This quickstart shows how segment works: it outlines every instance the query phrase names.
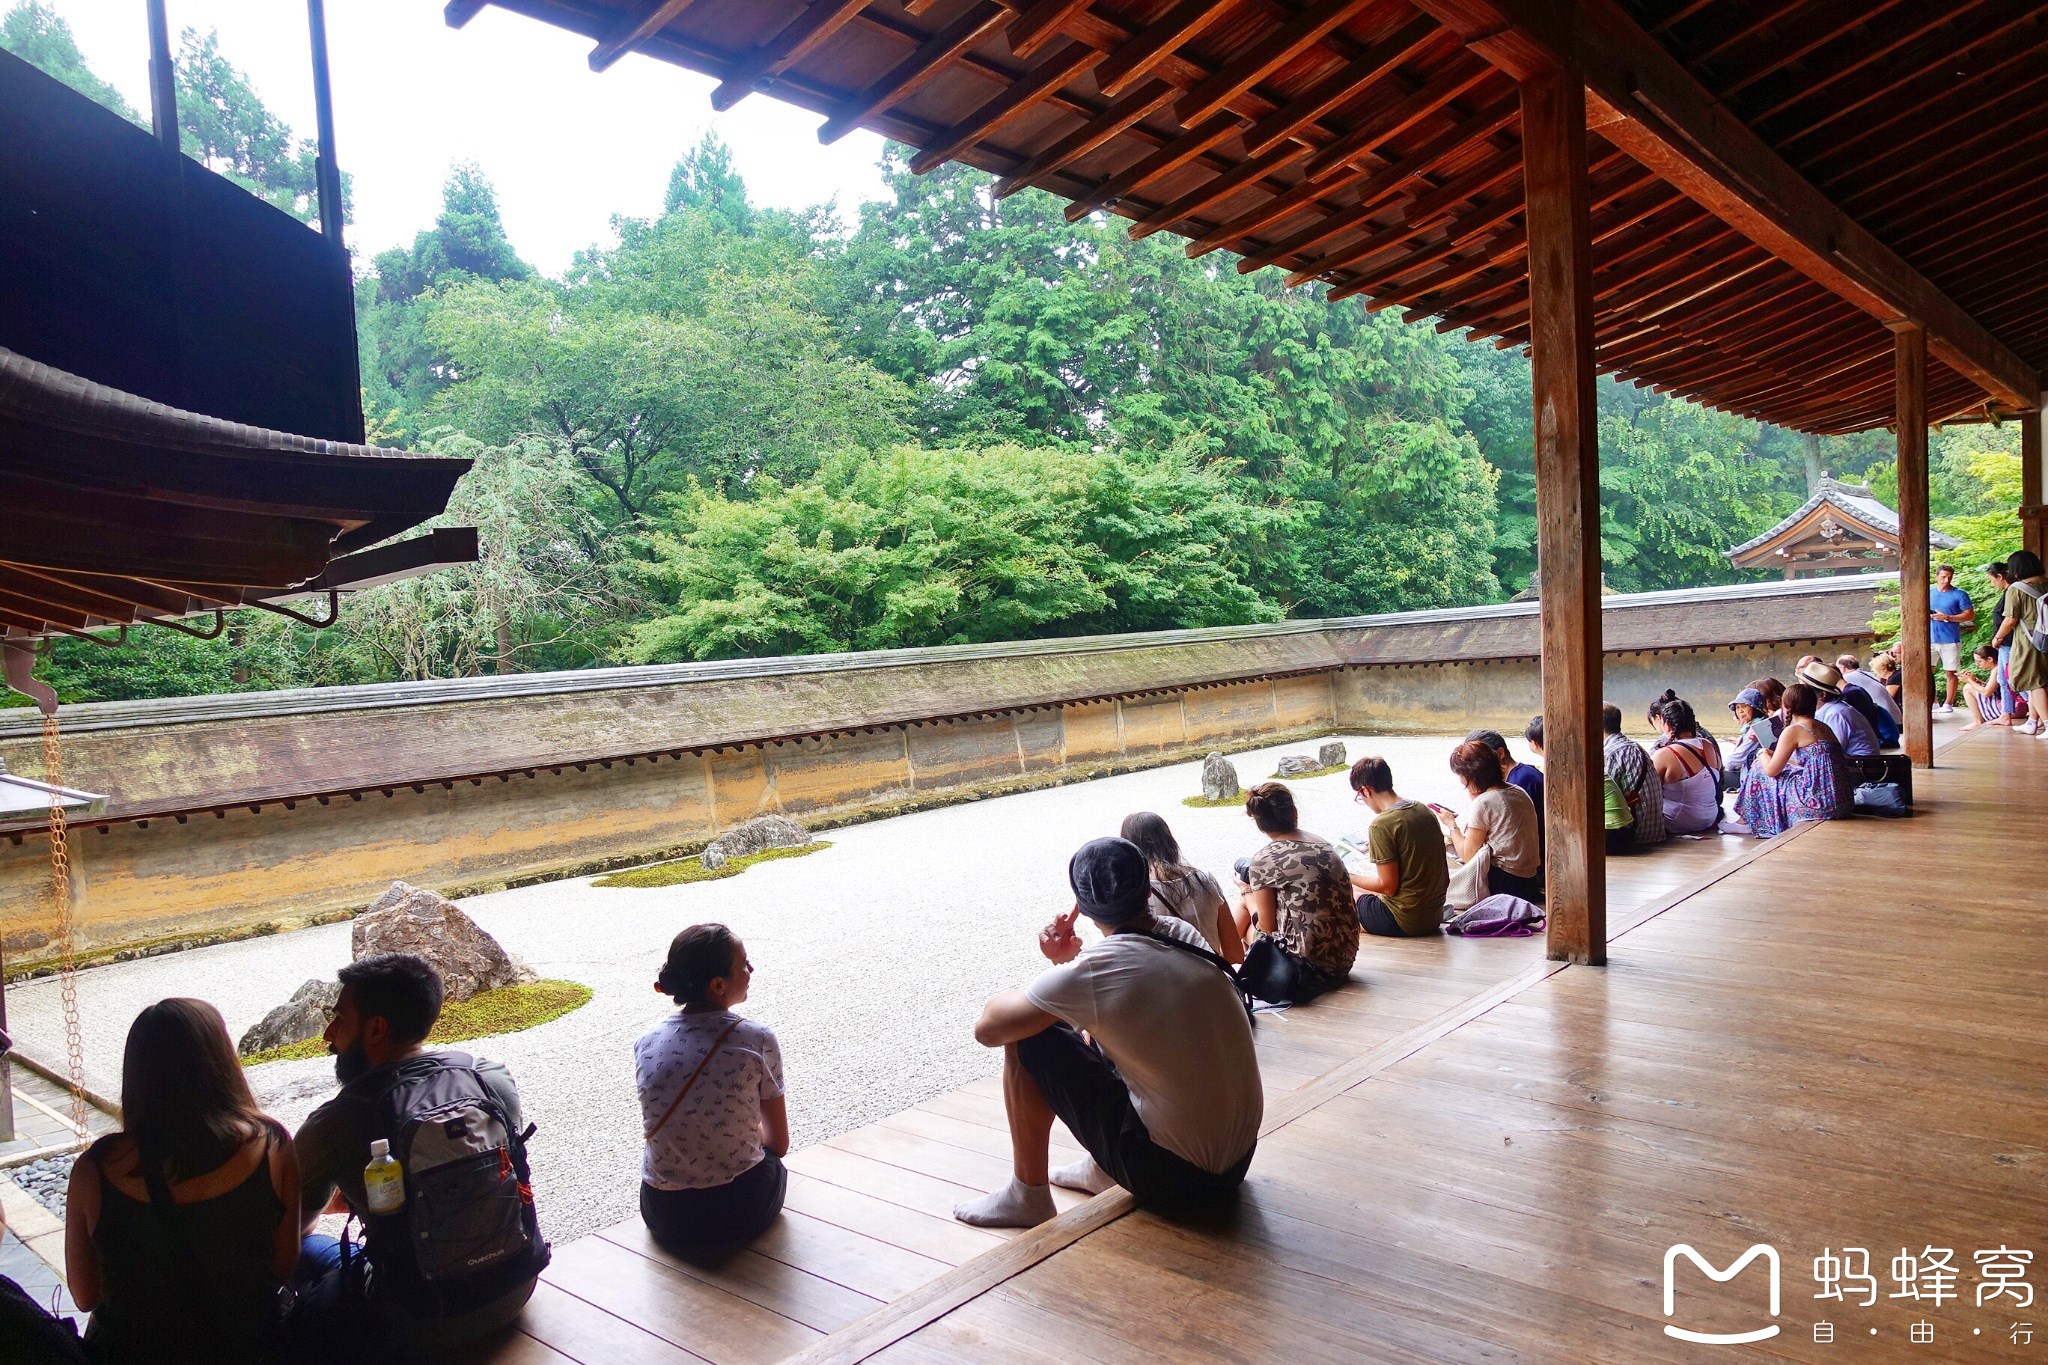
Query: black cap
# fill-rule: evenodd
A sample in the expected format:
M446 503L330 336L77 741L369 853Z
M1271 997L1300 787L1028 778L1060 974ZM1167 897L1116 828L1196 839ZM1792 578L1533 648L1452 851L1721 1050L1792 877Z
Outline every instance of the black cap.
M1129 840L1112 837L1093 839L1081 847L1070 860L1069 877L1078 908L1093 919L1108 923L1122 923L1143 914L1149 898L1149 866L1143 853Z

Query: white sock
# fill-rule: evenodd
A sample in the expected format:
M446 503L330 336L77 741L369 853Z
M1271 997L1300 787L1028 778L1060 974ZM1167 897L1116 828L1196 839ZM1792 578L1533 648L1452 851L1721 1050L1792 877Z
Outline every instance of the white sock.
M1116 1186L1116 1182L1098 1166L1092 1157L1085 1154L1075 1162L1053 1169L1050 1174L1051 1185L1097 1195Z
M1027 1185L1013 1177L1004 1187L978 1199L956 1205L953 1216L961 1222L983 1227L1031 1227L1056 1217L1057 1210L1047 1185Z

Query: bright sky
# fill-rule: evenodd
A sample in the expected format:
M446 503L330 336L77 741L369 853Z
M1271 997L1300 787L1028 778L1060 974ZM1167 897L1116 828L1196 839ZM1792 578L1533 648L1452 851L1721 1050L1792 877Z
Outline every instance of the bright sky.
M728 142L755 203L795 209L835 198L848 217L862 200L881 197L879 136L857 130L829 148L817 142L818 116L756 94L722 115L709 107L710 79L666 63L630 55L599 76L586 67L590 40L490 7L459 31L445 26L440 0L330 0L327 9L338 159L352 180L355 218L349 241L362 261L431 225L450 165L474 159L497 187L507 232L522 256L551 274L566 268L576 250L607 238L612 215L643 217L658 213L671 166L709 128ZM314 132L305 8L292 0L167 0L171 31L217 29L223 53L245 72L268 106L305 138ZM142 0L55 0L90 64L140 111L148 110L146 14Z

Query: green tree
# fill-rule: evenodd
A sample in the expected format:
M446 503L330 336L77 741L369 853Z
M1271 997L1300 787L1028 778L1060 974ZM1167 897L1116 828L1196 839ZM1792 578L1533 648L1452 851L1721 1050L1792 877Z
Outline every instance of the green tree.
M0 48L15 54L60 81L132 122L145 122L113 86L96 75L86 63L69 26L46 0L21 0L0 19Z
M291 127L266 107L244 74L220 52L217 31L201 37L195 29L185 29L174 61L183 152L278 208L313 226L319 223L316 174L317 150L311 139L295 140ZM348 218L348 179L343 177L344 220Z
M1782 491L1769 464L1752 453L1757 425L1686 402L1654 401L1601 420L1602 559L1609 586L1628 593L1735 581L1738 576L1722 552L1768 527L1793 506L1791 495Z
M661 605L632 631L626 655L646 661L867 649L1228 624L1273 618L1278 611L1247 584L1236 538L1260 513L1236 502L1218 475L1180 454L1126 456L1105 452L999 447L984 449L899 447L880 455L835 455L814 478L786 487L768 485L744 502L699 490L681 501L676 531L653 532L642 577Z

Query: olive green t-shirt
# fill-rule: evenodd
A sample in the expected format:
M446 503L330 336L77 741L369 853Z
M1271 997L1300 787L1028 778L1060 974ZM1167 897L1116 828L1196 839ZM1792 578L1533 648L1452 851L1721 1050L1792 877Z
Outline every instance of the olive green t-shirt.
M1403 931L1411 936L1436 932L1442 922L1449 873L1442 829L1434 814L1415 802L1403 800L1375 817L1368 832L1368 856L1373 863L1397 863L1399 870L1399 890L1380 898Z

